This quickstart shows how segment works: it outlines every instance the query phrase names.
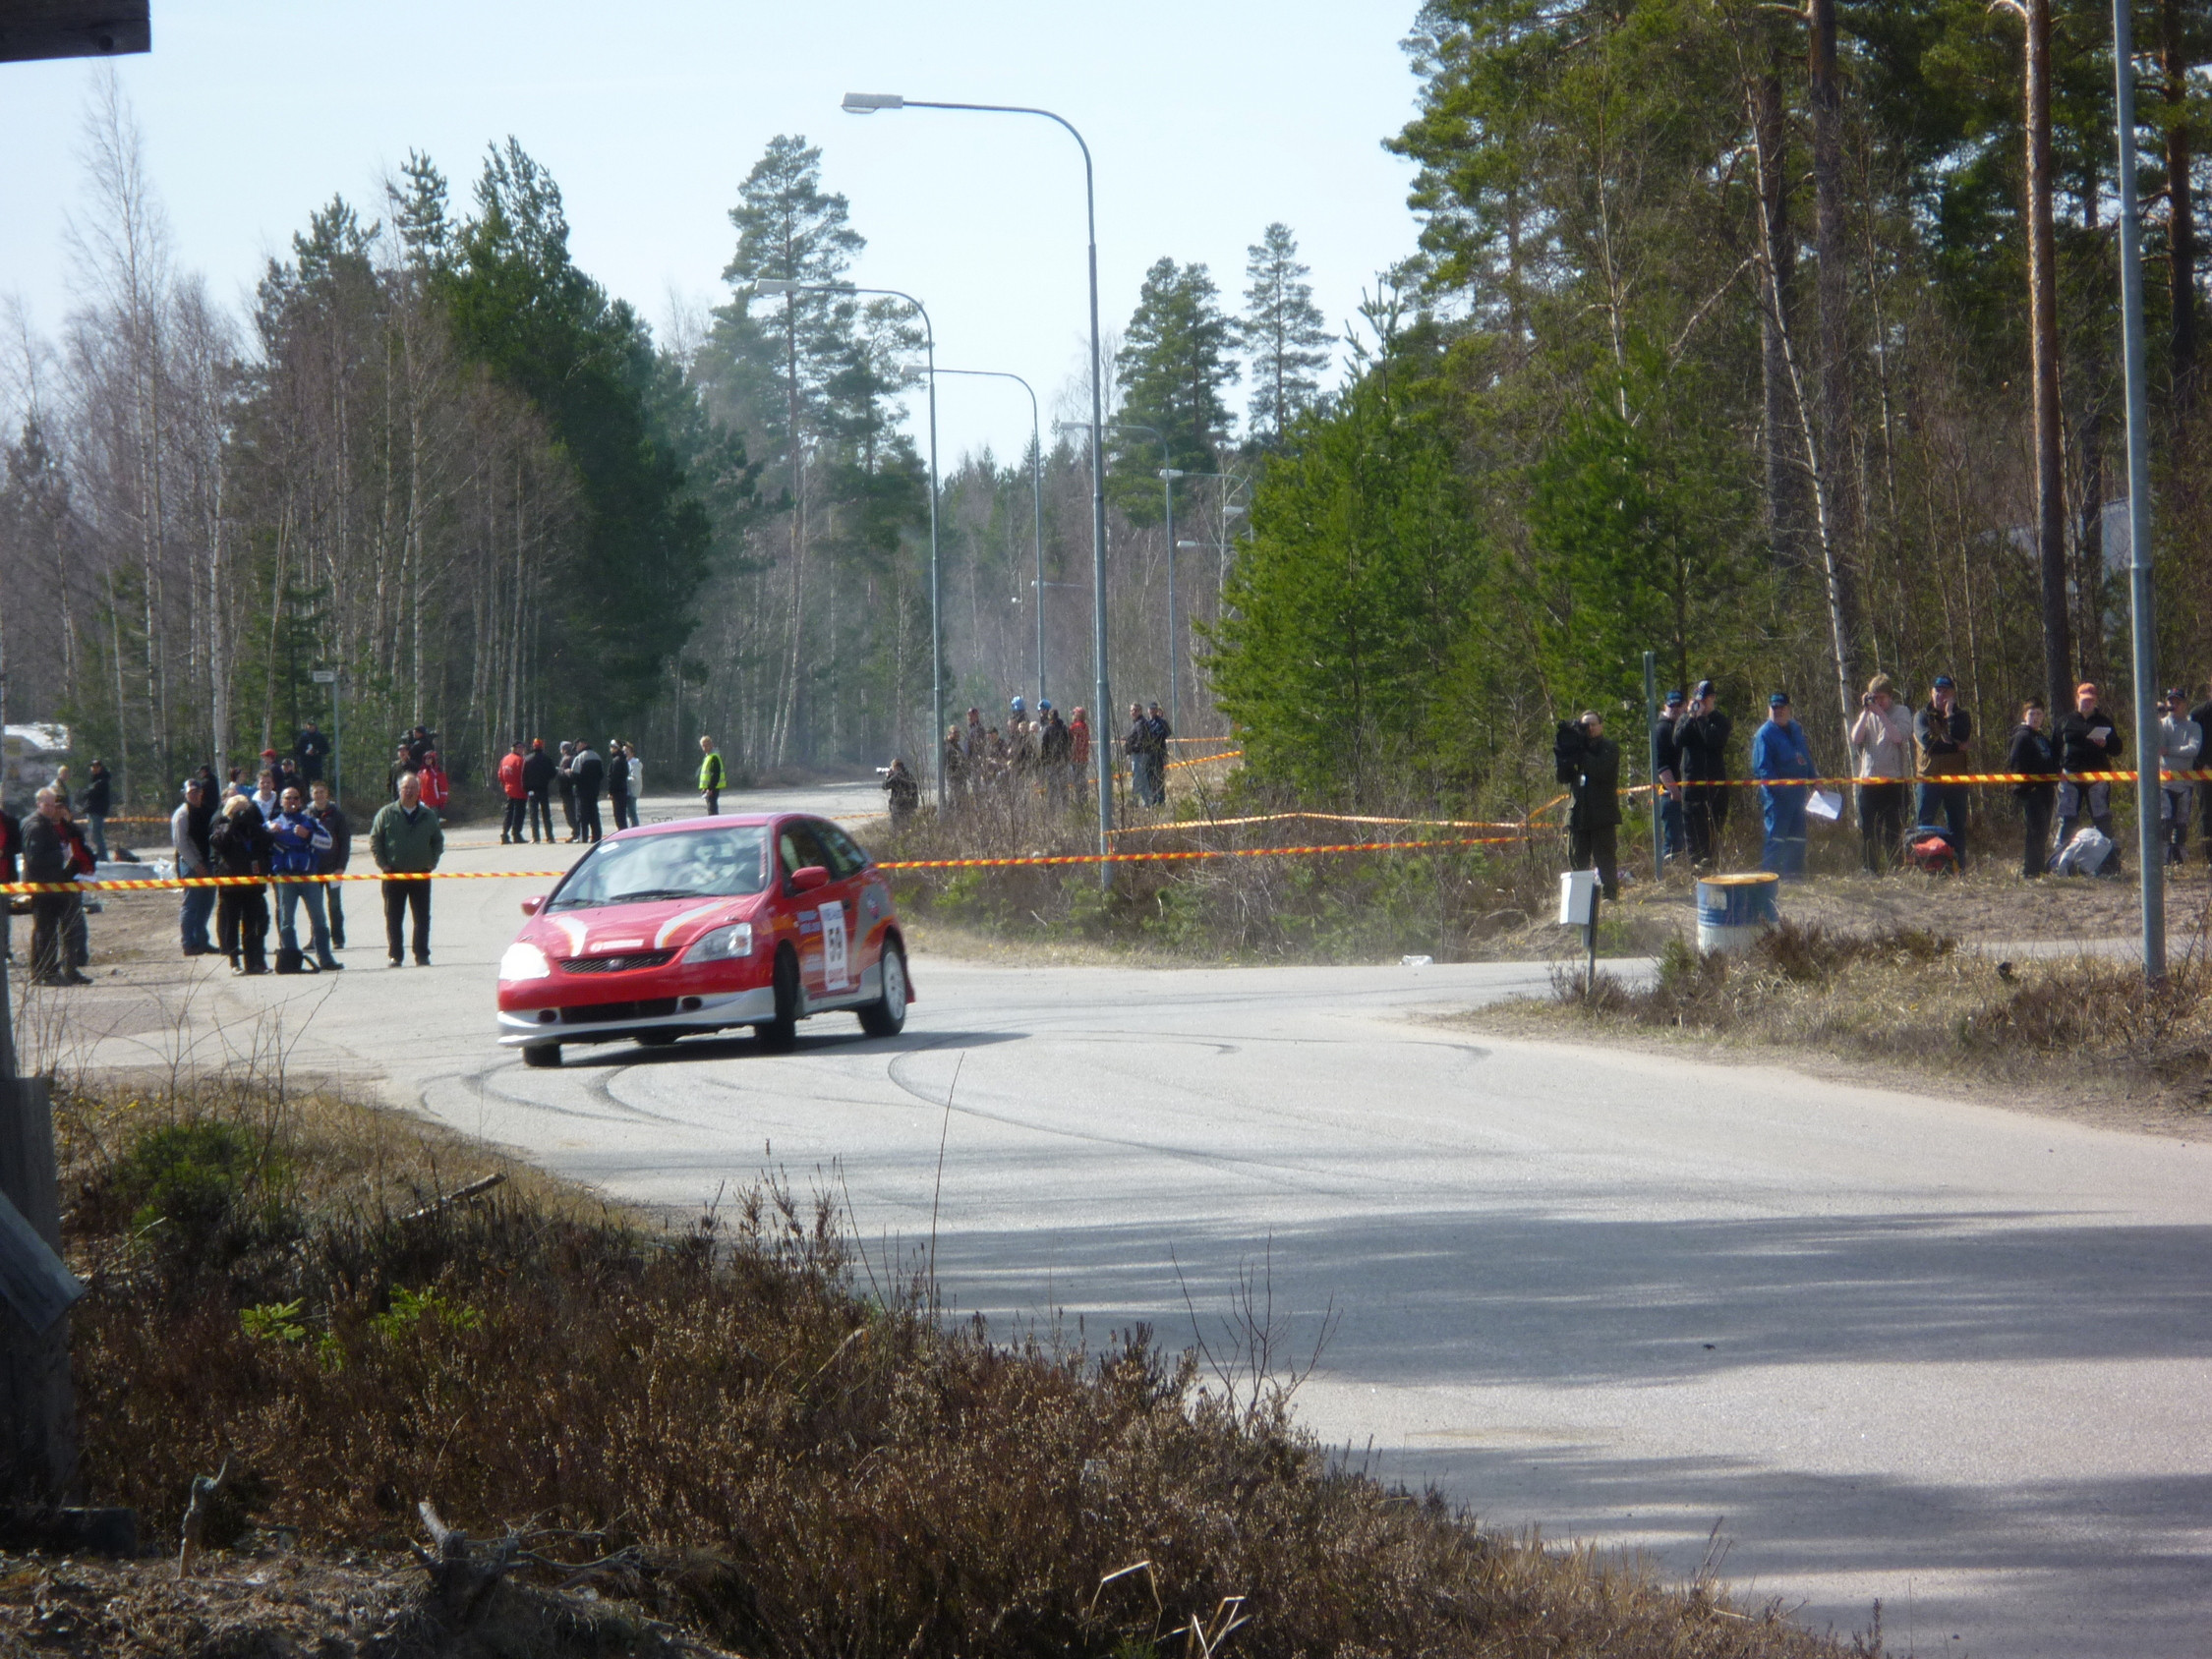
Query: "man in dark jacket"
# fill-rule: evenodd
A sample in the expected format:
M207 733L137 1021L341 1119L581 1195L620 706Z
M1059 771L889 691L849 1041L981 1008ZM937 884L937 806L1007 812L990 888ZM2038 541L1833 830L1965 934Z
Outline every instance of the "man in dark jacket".
M2020 803L2024 820L2023 878L2033 880L2046 873L2051 852L2050 838L2056 789L2053 781L2028 781L2013 784L2013 793ZM2059 770L2056 748L2044 728L2047 714L2040 698L2030 698L2023 708L2020 722L2012 731L2005 771L2055 780Z
M171 840L175 874L180 878L205 878L214 875L209 838L216 814L213 784L197 773L183 782L183 802L170 817ZM214 953L215 947L208 938L207 925L216 908L218 888L198 887L184 888L180 917L182 951L187 957Z
M599 802L606 779L606 763L586 744L572 756L570 768L577 822L577 838L587 843L603 838Z
M317 721L309 720L297 736L295 746L299 775L308 786L322 778L326 760L330 752L329 738L320 731Z
M35 811L25 827L21 878L29 883L75 883L79 862L74 853L81 839L56 790L51 785L38 791ZM67 961L66 939L82 902L80 894L74 891L32 894L33 931L30 955L31 983L43 986L85 985L91 982Z
M523 774L531 842L537 842L542 838L550 843L554 838L551 816L551 794L556 774L554 761L546 753L543 738L533 738L524 760Z
M625 746L617 740L611 738L606 763L606 772L609 799L617 831L636 823L629 778L630 771Z
M1968 748L1972 727L1969 714L1956 704L1954 681L1947 674L1939 674L1933 682L1929 703L1915 715L1914 731L1921 780L1915 805L1918 824L1949 828L1961 870L1965 865L1969 792L1966 786L1941 782L1943 777L1970 771Z
M1655 774L1660 789L1659 810L1664 861L1680 859L1686 849L1679 751L1675 730L1686 699L1680 690L1668 691L1663 709L1653 730L1653 747L1657 762Z
M90 765L82 805L86 819L87 839L95 861L105 862L110 858L104 827L112 807L112 778L104 760L96 759Z
M1677 756L1684 786L1685 827L1693 865L1710 867L1717 858L1717 843L1728 814L1726 747L1732 732L1732 719L1719 709L1714 681L1702 679L1676 727Z
M241 882L219 887L217 918L219 945L235 972L257 976L268 972L265 950L269 920L265 884ZM276 850L263 818L250 796L235 795L226 800L209 837L215 874L224 877L266 877Z
M2113 837L2110 782L2077 782L2071 774L2116 770L2125 747L2116 722L2101 710L2097 685L2086 681L2077 686L2075 710L2061 717L2054 734L2062 771L2068 775L2058 785L2058 846L2063 850L2075 833L2084 815L2101 833ZM2115 851L2098 873L2108 875L2118 874L2120 858L2116 836Z
M311 786L310 817L331 837L328 849L318 849L317 872L322 874L343 874L350 861L352 838L350 820L332 797L327 783L320 780ZM331 883L326 886L326 906L329 943L333 950L346 948L345 922L342 904L343 883Z
M1585 735L1569 785L1573 801L1569 822L1573 870L1597 869L1606 900L1617 900L1617 830L1622 818L1618 800L1621 761L1619 746L1603 734L1603 717L1595 712L1585 712L1578 721Z

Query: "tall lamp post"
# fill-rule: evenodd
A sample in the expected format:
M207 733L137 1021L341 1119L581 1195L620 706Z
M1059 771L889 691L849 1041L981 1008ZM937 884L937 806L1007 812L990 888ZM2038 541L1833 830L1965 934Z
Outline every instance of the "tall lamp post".
M1021 386L1028 395L1032 406L1033 453L1032 475L1037 603L1036 615L1037 694L1040 705L1046 700L1044 591L1046 586L1041 522L1041 473L1043 460L1038 401L1032 386L1020 375L1005 372L980 371L940 368L934 373L1009 379Z
M2128 461L2129 549L2134 695L2138 730L2137 774L2138 855L2140 860L2141 943L2146 980L2156 984L2167 976L2163 861L2159 830L2159 756L2156 734L2155 632L2150 558L2151 528L2147 400L2134 124L2134 72L2128 0L2113 0L2120 201L2119 206L2120 256Z
M1075 139L1083 156L1088 249L1094 563L1095 702L1101 721L1109 718L1103 453L1103 384L1093 166L1086 141L1066 118L1043 108L905 99L902 94L847 93L842 102L845 111L862 115L907 107L1036 116L1057 123ZM1094 743L1097 781L1098 829L1102 886L1112 886L1112 865L1104 860L1111 850L1112 805L1110 745L1102 741Z
M943 683L938 511L938 460L933 325L925 307L918 299L902 291L840 283L820 284L796 283L779 279L759 279L752 286L763 295L790 297L804 292L893 297L912 306L924 322L928 369L930 568L930 599L932 651L933 715L930 748L936 758L937 795L940 812L948 805L948 787L943 759L943 735L946 727Z

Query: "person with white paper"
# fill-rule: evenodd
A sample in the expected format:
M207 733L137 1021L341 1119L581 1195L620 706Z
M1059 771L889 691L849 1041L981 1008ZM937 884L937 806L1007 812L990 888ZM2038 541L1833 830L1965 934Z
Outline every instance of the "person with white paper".
M2075 710L2061 718L2053 734L2059 750L2063 776L2058 793L2058 845L2063 849L2072 838L2084 815L2101 833L2114 839L2110 781L2083 781L2074 774L2115 771L2125 751L2125 741L2114 719L2101 709L2099 687L2087 680L2077 686ZM2117 875L2120 861L2117 849L2099 873Z
M1752 747L1752 775L1762 780L1761 794L1765 829L1762 869L1775 873L1785 881L1803 879L1807 849L1807 803L1809 787L1779 780L1809 778L1818 775L1802 726L1794 717L1788 693L1778 691L1770 696L1770 716L1755 734Z

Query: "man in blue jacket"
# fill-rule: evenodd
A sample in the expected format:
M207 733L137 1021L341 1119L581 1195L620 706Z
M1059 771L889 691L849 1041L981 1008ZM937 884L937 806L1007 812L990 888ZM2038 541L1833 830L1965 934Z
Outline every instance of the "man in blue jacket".
M276 849L269 873L276 878L296 878L317 875L321 856L332 852L334 838L322 823L305 810L298 785L288 785L282 792L278 812L267 827ZM331 952L322 884L296 880L278 880L275 887L278 896L278 973L306 971L296 932L297 910L303 902L308 910L316 969L330 972L343 968Z
M1817 774L1803 729L1795 719L1787 693L1775 691L1770 699L1770 716L1753 737L1751 773L1760 780L1765 830L1762 868L1789 880L1803 878L1806 862L1808 786L1777 781L1810 778Z

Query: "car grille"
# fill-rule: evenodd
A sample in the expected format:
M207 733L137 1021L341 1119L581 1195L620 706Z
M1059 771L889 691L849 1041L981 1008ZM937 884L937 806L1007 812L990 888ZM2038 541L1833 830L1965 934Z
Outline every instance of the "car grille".
M672 960L675 952L670 950L567 959L558 964L562 971L574 974L598 974L660 967Z
M567 1007L560 1010L561 1021L565 1023L595 1023L663 1017L675 1013L677 1004L675 998L613 1002Z

